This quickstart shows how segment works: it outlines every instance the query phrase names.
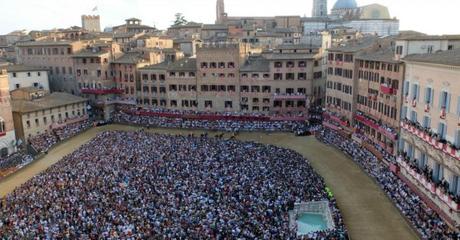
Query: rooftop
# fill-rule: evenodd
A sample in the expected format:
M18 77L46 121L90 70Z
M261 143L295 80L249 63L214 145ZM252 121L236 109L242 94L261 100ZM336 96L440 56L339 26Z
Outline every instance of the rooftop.
M422 41L427 40L425 41L434 40L460 40L460 35L423 35L416 34L412 35L404 36L398 38L398 40L418 40Z
M404 58L403 61L416 62L428 63L444 65L453 66L460 66L460 49L455 49L453 50L443 51L431 54L419 54L409 55Z
M17 46L65 46L70 45L75 42L71 41L28 41L26 42L19 42L18 41Z
M372 46L378 41L378 37L365 37L365 38L354 40L348 41L350 42L343 43L339 46L333 47L328 49L329 51L340 52L351 52L349 53L357 52L363 50Z
M40 71L48 71L48 69L40 67L31 66L21 65L7 65L9 66L4 66L0 67L5 69L9 72L23 72Z
M139 69L140 70L167 70L169 66L172 63L165 61L163 62L162 62L158 64L149 65Z
M270 63L266 58L259 56L250 56L244 64L240 69L241 72L269 72L270 70Z
M205 30L228 30L228 27L224 25L210 24L204 24L202 29Z
M364 51L359 52L356 56L356 59L385 62L390 63L399 63L401 62L394 59L394 50L390 47L386 47L388 48L375 49Z
M168 70L175 71L196 71L197 69L196 62L196 58L186 58L182 59L172 63L168 66Z
M32 112L49 109L71 104L85 102L86 99L66 93L56 92L34 100L29 101L25 100L12 100L12 106L13 112L17 112L24 113Z
M114 59L113 63L130 64L135 64L144 61L143 54L142 54L138 52L129 52L124 54L115 60Z
M200 28L204 25L203 24L194 22L189 22L183 25L173 25L169 28L171 29L184 28Z
M267 60L299 60L310 59L314 59L316 54L302 53L265 53L264 56Z
M73 54L73 57L77 57L75 58L82 57L96 57L100 56L109 52L108 50L104 51L99 51L101 50L94 51L89 49L87 50L83 50L77 53Z

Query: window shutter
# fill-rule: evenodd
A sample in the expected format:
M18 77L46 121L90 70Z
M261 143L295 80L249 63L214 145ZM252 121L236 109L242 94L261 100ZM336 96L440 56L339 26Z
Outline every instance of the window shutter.
M438 106L440 110L443 106L442 105L444 100L443 97L443 92L440 92L439 101L439 106Z
M457 99L457 115L460 116L460 95Z
M451 96L451 94L447 94L446 105L446 113L449 113L450 111Z
M425 103L424 101L425 104L429 102L430 96L431 93L430 88L425 88Z

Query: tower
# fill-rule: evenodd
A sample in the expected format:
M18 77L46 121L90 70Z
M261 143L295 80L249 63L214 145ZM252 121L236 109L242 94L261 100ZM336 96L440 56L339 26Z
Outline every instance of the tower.
M312 17L327 17L327 0L313 0L313 6L312 13Z
M1 68L3 66L0 66L0 157L5 157L9 154L13 153L15 150L15 139L16 139L15 135L13 119L12 110L10 99L8 76L6 70Z
M224 22L225 14L225 9L224 0L217 0L216 7L216 24L222 24Z
M99 32L101 31L100 22L100 16L98 15L93 15L95 16L89 15L82 15L82 28L90 32Z

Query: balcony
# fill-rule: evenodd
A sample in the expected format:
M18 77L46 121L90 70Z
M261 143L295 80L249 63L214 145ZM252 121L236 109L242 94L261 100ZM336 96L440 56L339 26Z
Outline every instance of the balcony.
M387 95L395 95L396 93L396 89L386 86L388 85L382 84L380 86L380 92Z
M86 115L82 116L73 118L69 118L63 121L60 121L51 125L51 129L58 129L66 126L70 124L76 123L84 121L88 119L88 115Z
M424 142L436 149L455 159L456 160L460 161L460 150L458 150L449 143L445 143L441 141L436 137L432 136L434 135L430 133L429 132L424 130L417 127L412 123L407 121L401 123L401 127L405 130L411 134L416 136Z
M308 97L304 94L298 93L296 94L274 94L274 100L306 100L307 98Z
M383 126L380 125L374 121L362 115L355 115L355 120L360 122L367 126L368 126L374 129L378 132L382 134L388 138L393 141L397 141L398 139L398 134L388 130Z
M454 200L451 194L447 193L445 189L441 186L438 186L422 172L422 173L416 168L410 165L404 157L400 156L397 158L397 162L401 168L407 173L412 180L416 182L416 185L420 186L425 189L426 192L430 193L432 197L435 197L445 204L451 209L456 212L460 212L460 207L459 203Z
M111 88L113 89L91 89L85 88L87 89L81 89L81 93L84 94L93 94L97 95L114 94L123 94L124 91L121 89Z
M343 120L337 116L334 115L326 112L322 114L324 115L323 116L325 120L327 119L331 120L331 121L336 123L341 126L344 127L348 128L349 126L348 122L345 120Z

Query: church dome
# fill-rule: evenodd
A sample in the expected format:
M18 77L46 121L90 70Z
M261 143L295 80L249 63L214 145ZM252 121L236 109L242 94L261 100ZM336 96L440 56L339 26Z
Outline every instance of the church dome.
M337 0L337 1L334 5L333 9L350 9L357 8L357 4L355 0Z

